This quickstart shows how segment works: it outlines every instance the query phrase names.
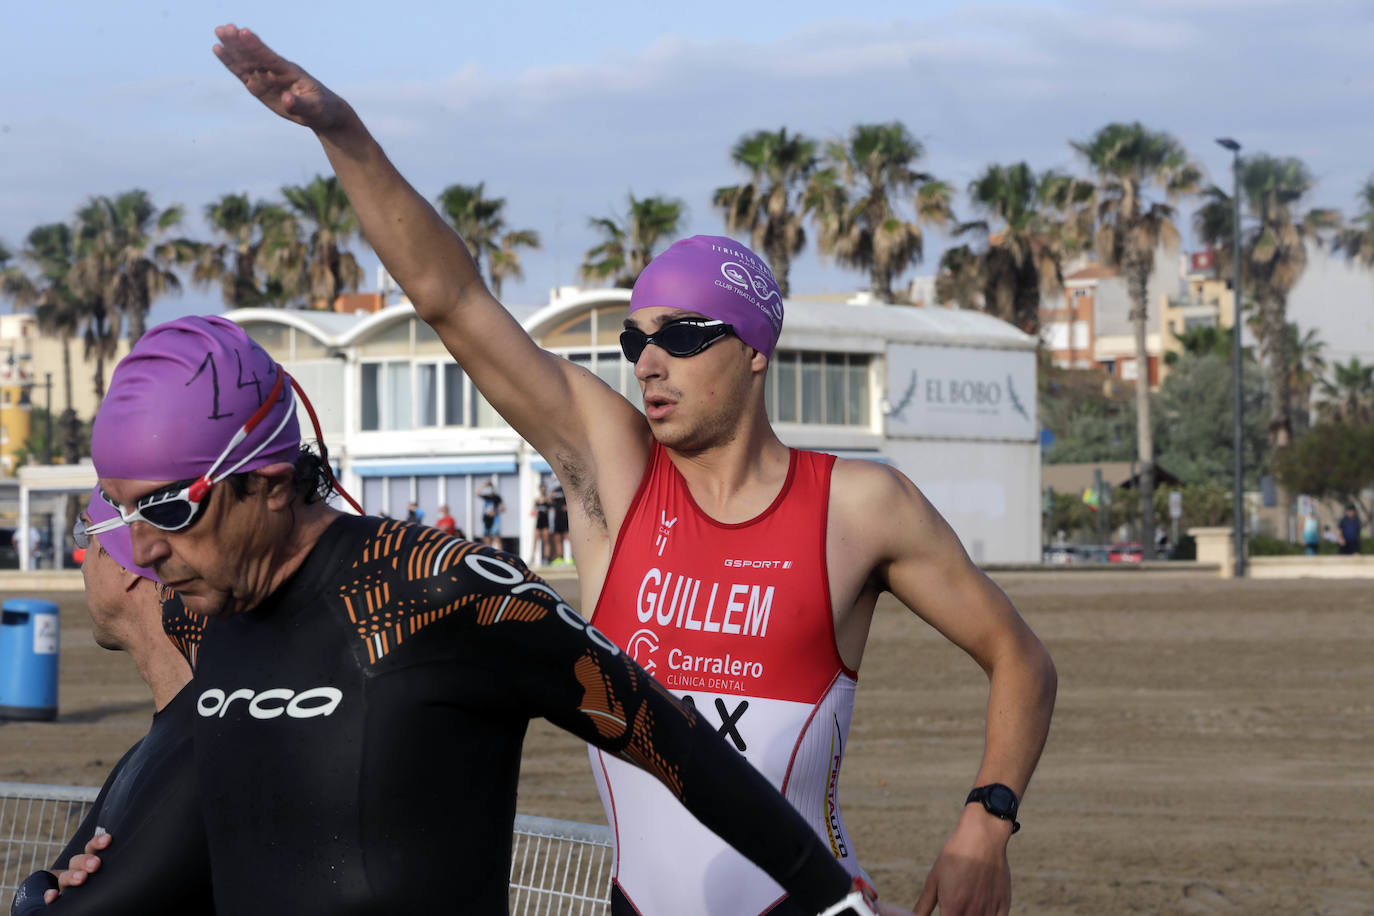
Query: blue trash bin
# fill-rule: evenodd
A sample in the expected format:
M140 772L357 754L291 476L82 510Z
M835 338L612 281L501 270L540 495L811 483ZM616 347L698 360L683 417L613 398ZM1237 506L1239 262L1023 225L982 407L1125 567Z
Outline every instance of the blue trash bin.
M4 601L0 608L0 719L23 720L54 720L57 714L59 640L59 623L58 606L52 602L35 599L18 598Z

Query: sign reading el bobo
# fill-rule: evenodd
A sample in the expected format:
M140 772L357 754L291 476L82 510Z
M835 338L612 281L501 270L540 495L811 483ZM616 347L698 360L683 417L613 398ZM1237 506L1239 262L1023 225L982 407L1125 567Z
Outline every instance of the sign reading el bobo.
M1037 440L1035 355L1033 351L980 349L919 345L894 344L888 347L886 420L888 437L953 438L1030 441Z

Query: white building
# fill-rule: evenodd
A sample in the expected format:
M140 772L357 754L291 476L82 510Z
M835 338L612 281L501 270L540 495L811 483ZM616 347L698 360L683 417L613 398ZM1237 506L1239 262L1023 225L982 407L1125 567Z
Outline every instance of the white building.
M800 297L787 301L785 326L767 378L768 410L779 435L789 445L889 463L913 479L959 534L973 559L982 563L1040 561L1040 482L1034 340L1003 321L973 311L877 305L862 296L851 300ZM447 354L433 331L404 303L367 315L257 309L228 312L300 382L317 409L330 455L343 483L368 512L403 517L409 502L417 502L431 523L444 502L470 537L480 530L480 504L475 491L486 479L496 482L507 506L501 527L508 547L529 556L534 527L532 507L539 481L553 481L549 465L502 421ZM539 345L587 368L638 405L640 393L631 368L619 351L618 336L628 312L628 289L564 290L522 323ZM302 433L310 439L309 420L302 414Z

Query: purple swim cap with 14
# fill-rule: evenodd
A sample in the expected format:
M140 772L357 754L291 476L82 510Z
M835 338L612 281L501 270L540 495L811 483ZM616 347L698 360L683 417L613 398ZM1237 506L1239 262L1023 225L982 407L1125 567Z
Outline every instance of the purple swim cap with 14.
M276 462L294 462L301 442L294 395L281 367L235 323L215 316L190 316L156 326L145 334L116 368L92 429L92 458L99 477L156 481L194 479L210 471L238 432L268 398L273 402L255 428L227 454L216 473L247 472ZM280 373L284 384L273 389Z
M698 235L677 242L651 261L635 283L631 297L630 312L649 307L664 307L686 310L731 324L741 340L771 359L783 322L783 301L771 271L767 264L747 247L728 237Z

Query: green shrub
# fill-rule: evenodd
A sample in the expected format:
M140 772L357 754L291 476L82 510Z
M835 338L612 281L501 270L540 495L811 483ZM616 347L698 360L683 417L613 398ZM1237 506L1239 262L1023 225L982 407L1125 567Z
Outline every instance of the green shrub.
M1178 542L1171 547L1168 558L1172 560L1197 560L1196 539L1187 533L1179 536Z
M1298 543L1292 543L1282 539L1260 535L1256 535L1248 538L1248 553L1252 556L1268 556L1301 555L1305 554L1305 549L1303 545Z

